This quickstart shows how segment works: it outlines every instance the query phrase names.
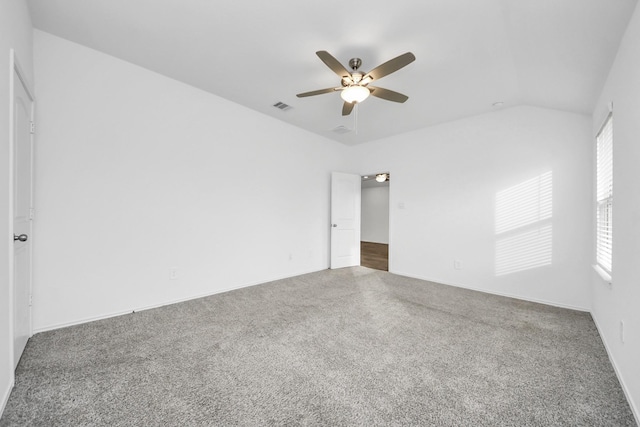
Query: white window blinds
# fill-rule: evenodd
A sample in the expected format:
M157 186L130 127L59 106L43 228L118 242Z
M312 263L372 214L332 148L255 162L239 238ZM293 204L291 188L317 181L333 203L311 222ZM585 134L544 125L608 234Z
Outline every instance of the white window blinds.
M597 164L596 175L597 179L596 186L597 210L596 217L596 261L598 265L611 275L612 268L612 237L613 171L612 156L613 130L612 117L610 114L597 136Z

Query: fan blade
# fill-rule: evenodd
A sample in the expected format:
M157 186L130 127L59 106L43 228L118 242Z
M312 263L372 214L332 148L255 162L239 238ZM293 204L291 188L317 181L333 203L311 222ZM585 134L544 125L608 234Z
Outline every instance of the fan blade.
M326 51L317 51L316 54L332 71L342 78L343 77L350 77L351 75L349 71L334 57Z
M380 65L369 72L365 77L370 77L375 80L379 79L400 69L414 61L417 58L410 52L406 53L388 61Z
M327 88L325 89L318 90L297 94L296 96L302 98L300 97L305 97L318 95L328 93L330 93L341 89L339 88Z
M342 111L342 115L345 116L349 115L352 111L354 107L355 103L344 102Z
M374 87L368 86L370 90L371 95L379 98L394 102L403 103L408 100L408 96L394 91L378 87Z

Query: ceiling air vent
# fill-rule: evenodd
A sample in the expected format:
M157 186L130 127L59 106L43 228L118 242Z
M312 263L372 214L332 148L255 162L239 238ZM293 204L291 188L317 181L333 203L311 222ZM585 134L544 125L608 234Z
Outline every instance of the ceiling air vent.
M342 125L341 125L331 130L331 131L337 134L344 134L350 132L352 130Z
M287 111L293 108L289 105L282 102L278 102L274 104L273 105L273 106L283 111Z

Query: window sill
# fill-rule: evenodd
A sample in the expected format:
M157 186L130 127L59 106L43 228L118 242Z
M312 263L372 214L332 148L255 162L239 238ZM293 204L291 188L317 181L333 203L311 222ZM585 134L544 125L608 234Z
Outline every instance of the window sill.
M606 272L603 268L596 264L591 266L593 267L593 268L599 275L603 280L605 282L610 286L612 285L612 278L610 274Z

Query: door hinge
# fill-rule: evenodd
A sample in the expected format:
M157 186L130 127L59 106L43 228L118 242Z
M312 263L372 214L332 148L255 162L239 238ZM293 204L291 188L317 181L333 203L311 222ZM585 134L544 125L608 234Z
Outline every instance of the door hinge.
M30 210L29 208L29 219L32 220L34 219L35 215L35 209L31 208Z
M35 124L32 120L32 122L30 122L30 133L33 134L35 133Z
M33 296L31 292L29 295L29 306L32 306L33 298Z

